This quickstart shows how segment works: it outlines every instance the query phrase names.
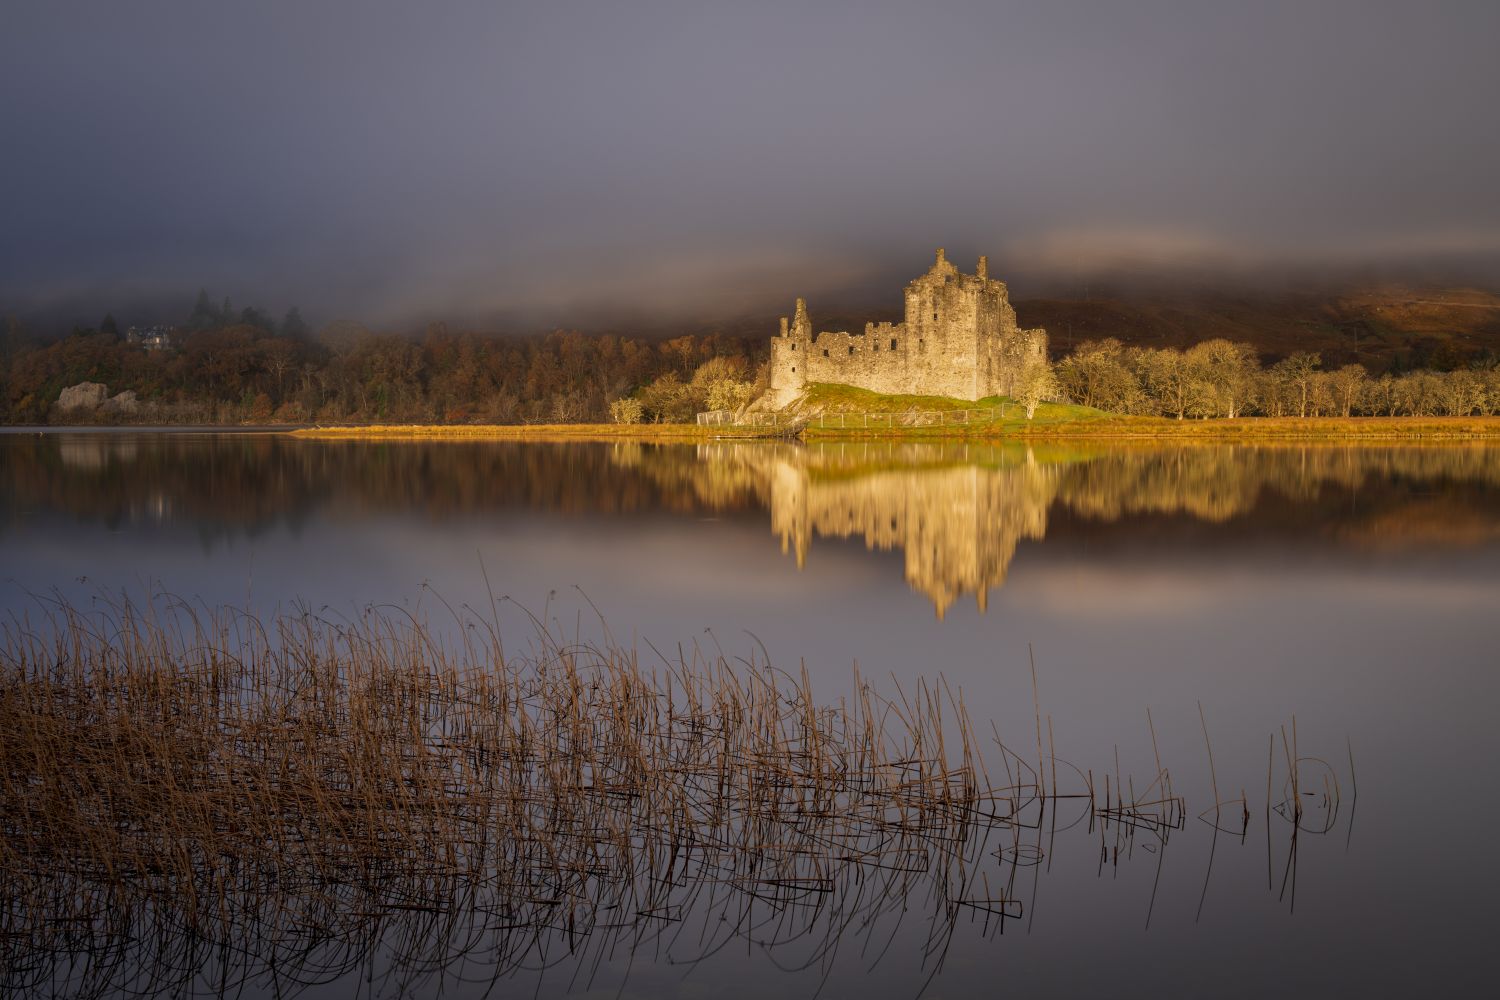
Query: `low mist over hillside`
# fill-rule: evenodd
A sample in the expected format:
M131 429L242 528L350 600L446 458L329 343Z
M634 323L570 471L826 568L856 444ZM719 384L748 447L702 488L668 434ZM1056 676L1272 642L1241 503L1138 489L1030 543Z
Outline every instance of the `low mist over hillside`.
M1059 359L1083 341L1116 338L1126 345L1184 348L1209 339L1222 338L1249 344L1267 360L1277 360L1297 351L1320 352L1326 367L1358 361L1375 373L1408 368L1448 369L1500 358L1500 294L1472 287L1385 284L1284 292L1259 288L1121 290L1107 287L1086 296L1016 297L1012 300L1022 327L1045 327L1052 356ZM854 307L820 310L816 300L808 301L815 329L860 331L866 321L901 321L899 300L867 309ZM776 316L761 316L702 327L743 337L770 336L776 328Z
M1395 366L1446 369L1500 354L1500 295L1472 288L1385 286L1316 293L1207 293L1174 297L1165 293L1144 297L1021 300L1015 303L1021 322L1048 329L1054 354L1064 354L1080 341L1110 337L1135 345L1185 347L1214 337L1249 343L1267 358L1280 358L1296 351L1319 352L1328 366L1357 361L1378 372Z

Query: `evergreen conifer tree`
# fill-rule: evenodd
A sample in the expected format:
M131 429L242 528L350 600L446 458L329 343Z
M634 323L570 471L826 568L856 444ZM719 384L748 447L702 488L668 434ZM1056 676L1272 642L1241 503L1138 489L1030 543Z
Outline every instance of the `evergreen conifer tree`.
M281 323L280 332L284 336L300 339L305 338L309 332L309 328L301 316L298 307L292 306L288 311Z
M193 309L188 322L190 328L196 330L205 330L218 324L218 314L205 289L200 289Z

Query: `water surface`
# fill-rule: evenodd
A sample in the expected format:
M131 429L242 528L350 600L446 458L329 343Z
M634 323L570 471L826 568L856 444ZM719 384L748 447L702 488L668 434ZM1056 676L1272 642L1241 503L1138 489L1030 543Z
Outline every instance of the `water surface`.
M864 942L806 970L752 937L690 964L660 944L591 957L588 975L566 962L508 973L501 989L587 992L900 996L966 994L998 984L1072 993L1151 981L1168 995L1379 995L1481 984L1497 865L1487 839L1495 817L1495 613L1500 610L1500 449L1477 445L1377 448L711 444L707 445L311 442L273 435L112 433L0 434L0 519L5 611L31 615L54 594L85 605L103 595L168 593L265 612L300 607L353 618L372 604L403 608L446 625L448 606L482 608L503 597L505 627L526 636L525 608L566 632L595 636L605 627L646 655L693 646L807 671L815 692L831 703L851 692L853 669L890 687L942 674L1008 744L1026 745L1036 727L1033 680L1059 756L1093 773L1154 774L1159 754L1188 806L1168 845L1102 861L1099 833L1078 828L1047 842L1020 920L958 919L940 959L924 947L929 935L899 922L879 949ZM1326 759L1343 784L1336 828L1298 838L1295 895L1287 887L1290 827L1267 795L1267 756L1295 719L1300 755ZM1212 787L1255 804L1247 836L1217 837L1199 814L1215 802ZM903 901L909 913L934 905L926 898Z

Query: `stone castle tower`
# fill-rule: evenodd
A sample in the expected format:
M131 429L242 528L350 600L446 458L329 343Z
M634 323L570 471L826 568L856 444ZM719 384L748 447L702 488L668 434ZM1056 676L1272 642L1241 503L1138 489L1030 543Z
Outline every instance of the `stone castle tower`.
M780 335L773 339L770 375L771 398L775 406L786 406L810 383L838 383L890 394L931 394L974 400L997 394L1012 394L1021 371L1029 361L1046 357L1046 335L1044 329L1020 330L1004 283L989 277L987 257L981 256L974 275L962 275L939 248L932 268L906 286L904 323L867 323L862 334L825 331L814 334L804 299L797 299L793 319L781 318Z

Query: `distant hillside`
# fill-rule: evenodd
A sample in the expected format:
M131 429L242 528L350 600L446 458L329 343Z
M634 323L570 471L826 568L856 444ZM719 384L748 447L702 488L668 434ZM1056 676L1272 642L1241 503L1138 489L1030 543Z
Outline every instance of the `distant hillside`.
M1066 355L1081 341L1113 337L1129 345L1185 347L1216 337L1251 343L1269 364L1295 351L1320 351L1326 369L1357 360L1377 374L1391 367L1449 369L1483 358L1500 358L1500 294L1466 287L1384 285L1364 288L1295 293L1254 290L1110 293L1085 300L1060 298L1017 298L1013 300L1022 327L1046 327L1054 359ZM861 331L866 321L902 321L900 301L871 308L820 308L816 301L808 303L815 329ZM772 336L777 327L776 317L745 317L703 328L753 339Z
M1079 341L1114 337L1128 344L1183 347L1219 336L1252 344L1269 361L1297 351L1320 351L1326 368L1357 360L1376 372L1394 365L1448 369L1485 357L1500 358L1500 295L1471 288L1424 288L1384 286L1326 294L1198 293L1176 297L1164 295L1098 298L1085 301L1061 299L1017 300L1015 304L1022 325L1046 327L1054 356L1066 355Z

